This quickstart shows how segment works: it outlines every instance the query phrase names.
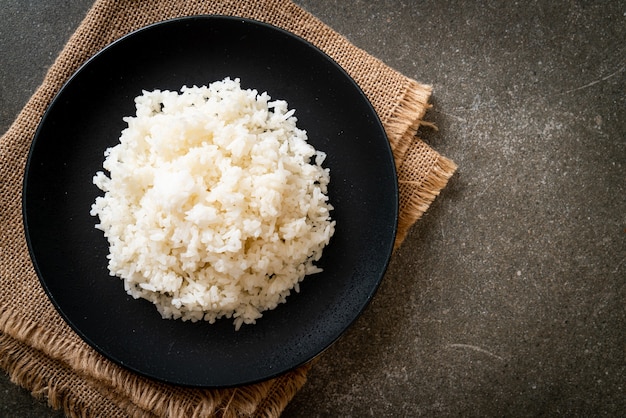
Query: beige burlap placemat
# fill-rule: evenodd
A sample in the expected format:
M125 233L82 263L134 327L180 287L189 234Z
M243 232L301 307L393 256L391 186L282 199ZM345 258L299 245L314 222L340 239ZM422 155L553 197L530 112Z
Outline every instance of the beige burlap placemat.
M82 23L48 72L42 84L0 140L0 222L2 230L0 242L0 364L14 382L29 390L37 397L45 398L52 407L63 409L68 416L109 417L142 416L252 416L277 417L304 383L309 365L269 381L245 387L217 390L190 389L167 385L135 375L103 358L77 337L58 315L41 288L30 260L24 236L21 212L21 189L27 153L37 126L52 98L73 72L88 58L114 40L145 25L175 17L199 14L220 14L251 18L281 27L306 39L334 58L360 85L377 111L388 134L398 169L400 196L399 231L396 246L401 243L409 229L439 193L455 170L454 163L438 154L414 136L429 105L430 88L406 77L356 47L310 14L287 0L186 1L180 0L98 0L93 6Z

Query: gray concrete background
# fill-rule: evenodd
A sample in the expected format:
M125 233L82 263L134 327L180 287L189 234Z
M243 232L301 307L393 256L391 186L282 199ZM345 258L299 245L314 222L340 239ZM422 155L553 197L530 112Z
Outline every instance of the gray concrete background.
M370 306L349 332L326 352L310 374L308 383L285 411L284 417L379 416L621 416L626 410L626 1L422 1L298 0L300 4L356 44L408 76L433 86L433 108L426 117L440 128L419 133L433 147L459 164L459 170L395 255L382 285ZM90 0L38 1L1 0L0 9L0 130L4 132L43 78L45 72L91 5ZM0 415L27 417L61 416L1 375L0 380Z

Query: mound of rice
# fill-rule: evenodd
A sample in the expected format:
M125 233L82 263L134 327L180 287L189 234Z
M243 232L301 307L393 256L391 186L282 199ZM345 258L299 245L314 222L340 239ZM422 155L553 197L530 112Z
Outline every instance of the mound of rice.
M322 271L313 264L319 260L335 229L327 194L330 177L329 169L321 167L326 155L308 144L306 132L296 126L297 120L285 101L271 99L268 94L241 88L239 80L227 78L204 87L184 87L179 91L146 91L135 99L136 116L123 119L129 126L122 131L119 144L105 151L104 170L94 176L93 183L105 193L92 204L91 215L99 217L98 229L102 230L109 243L108 268L111 275L122 278L128 295L152 301L164 318L213 322L222 317L233 318L236 329L255 322L265 312L284 302L292 289L298 291L299 282L307 275Z

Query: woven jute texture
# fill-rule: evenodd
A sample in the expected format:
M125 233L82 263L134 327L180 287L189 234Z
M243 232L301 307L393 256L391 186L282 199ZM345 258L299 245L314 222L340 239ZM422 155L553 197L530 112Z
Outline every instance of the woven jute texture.
M249 386L219 390L190 389L163 384L138 376L108 361L84 343L61 319L40 286L28 254L21 214L21 189L28 150L39 122L47 107L64 82L90 57L111 42L132 31L149 24L176 17L201 14L231 15L255 19L280 27L308 40L336 60L358 83L374 106L388 134L397 166L400 195L399 229L396 246L401 243L409 229L439 193L456 169L454 163L436 152L415 136L429 105L430 88L404 76L352 44L312 15L287 0L184 1L180 0L99 0L92 7L81 24L48 72L40 86L0 141L0 317L0 364L14 382L28 389L34 396L46 399L52 408L60 408L70 417L170 416L175 417L208 416L244 416L277 417L305 382L310 364L269 381Z

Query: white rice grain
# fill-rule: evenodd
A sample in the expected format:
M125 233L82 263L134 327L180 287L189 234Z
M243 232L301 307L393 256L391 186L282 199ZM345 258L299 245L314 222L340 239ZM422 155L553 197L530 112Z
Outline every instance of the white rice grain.
M306 132L296 126L297 119L284 101L271 99L267 93L241 89L239 80L227 78L204 87L184 87L179 91L145 91L136 100L136 116L124 118L129 126L122 131L119 144L105 151L104 170L96 173L92 182L105 193L92 204L91 215L99 217L97 228L102 230L109 243L108 267L111 275L121 277L130 296L152 301L164 318L213 322L222 317L233 318L237 330L243 323L252 324L266 311L284 302L306 275L322 271L315 265L334 232L335 223L331 218L327 190L330 179L329 169L321 167L326 155L308 144Z

